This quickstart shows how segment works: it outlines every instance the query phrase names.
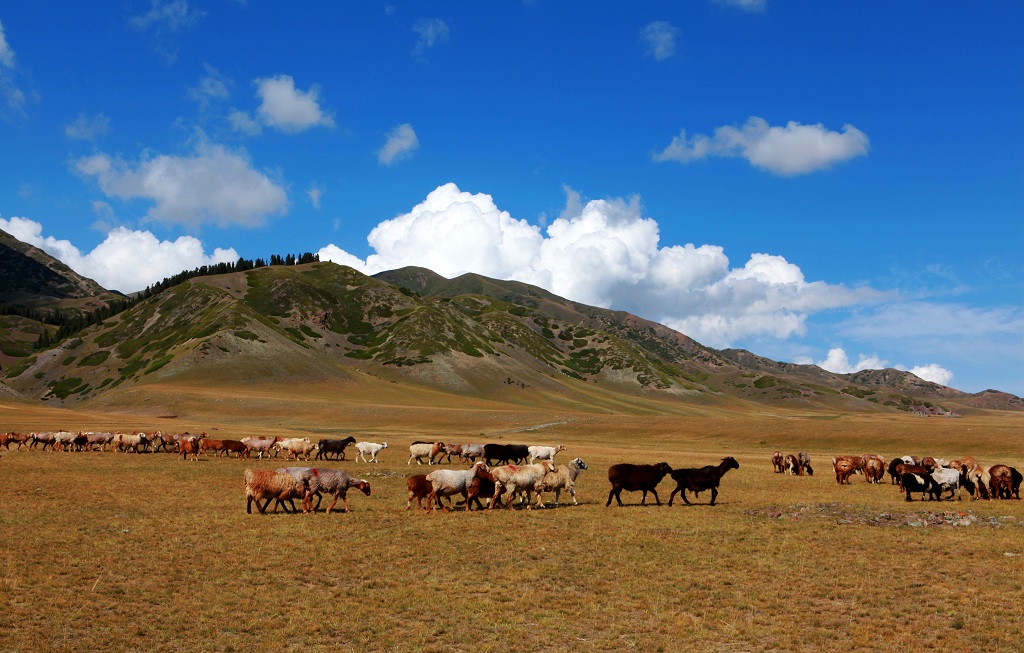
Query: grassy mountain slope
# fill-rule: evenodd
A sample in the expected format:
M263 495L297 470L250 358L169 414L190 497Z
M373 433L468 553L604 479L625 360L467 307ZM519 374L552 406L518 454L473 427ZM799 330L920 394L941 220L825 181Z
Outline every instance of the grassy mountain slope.
M3 370L3 382L23 395L57 405L132 395L139 388L213 385L225 388L321 384L357 393L366 389L399 400L445 403L443 397L599 411L672 412L684 406L828 408L834 410L925 410L937 413L970 405L970 396L894 370L836 376L817 367L777 363L740 350L712 350L671 329L627 313L578 304L526 284L465 275L449 280L422 268L407 268L370 277L331 262L291 266L275 266L193 279L158 294L50 349ZM987 396L979 408L1013 408L1011 399Z

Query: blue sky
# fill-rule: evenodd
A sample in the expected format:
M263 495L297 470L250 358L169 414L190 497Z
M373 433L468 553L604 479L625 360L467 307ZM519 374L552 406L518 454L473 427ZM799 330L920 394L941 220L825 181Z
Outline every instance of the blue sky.
M225 0L128 0L111 3L39 2L0 5L0 228L43 248L108 287L130 292L183 269L215 261L311 251L369 273L415 263L451 277L465 270L535 283L578 301L627 310L670 325L712 347L742 347L777 360L819 364L836 372L895 366L966 391L997 388L1024 396L1024 42L1024 3L700 1L664 2L268 2Z

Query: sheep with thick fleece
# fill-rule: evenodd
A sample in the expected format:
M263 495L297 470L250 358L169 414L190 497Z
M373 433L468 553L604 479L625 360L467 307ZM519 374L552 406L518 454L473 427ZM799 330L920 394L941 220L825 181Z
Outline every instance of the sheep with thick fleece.
M448 508L441 503L441 497L450 497L456 494L461 494L466 502L466 511L470 511L470 501L476 495L471 495L470 489L473 481L480 472L487 472L487 467L483 461L479 461L467 470L453 470L447 469L434 471L427 475L426 479L432 486L427 501L427 506L425 510L430 511L431 504L435 502L441 505L444 512L448 512Z
M429 465L433 465L435 457L440 461L440 457L444 454L444 448L445 446L443 442L428 442L418 441L410 444L410 457L407 464L410 464L415 459L418 464L422 464L424 457Z
M334 502L325 510L329 514L339 498L343 501L345 512L351 512L347 500L347 489L354 488L359 490L369 497L371 493L370 483L366 480L353 477L342 470L332 469L314 468L312 476L309 480L309 494L317 496L317 504L313 509L314 513L319 507L322 494L330 494L334 496Z
M578 505L575 492L575 481L581 471L589 468L582 459L577 457L565 465L559 466L544 476L536 487L537 493L555 491L555 507L558 507L561 489L569 489L574 505Z
M302 499L303 505L303 512L309 512L308 484L302 480L288 473L258 469L247 469L244 474L247 503L247 513L251 514L251 504L255 500L260 514L265 514L270 501L275 499L280 502L293 500L297 498ZM260 500L265 500L263 505L258 504Z
M555 469L555 465L550 461L542 461L541 463L529 465L509 465L490 468L490 472L494 476L496 489L489 510L499 502L502 488L507 494L506 508L511 508L513 497L520 492L525 493L526 505L527 509L531 509L530 495L536 492L537 500L537 507L544 508L541 493L537 490L537 486L547 474Z

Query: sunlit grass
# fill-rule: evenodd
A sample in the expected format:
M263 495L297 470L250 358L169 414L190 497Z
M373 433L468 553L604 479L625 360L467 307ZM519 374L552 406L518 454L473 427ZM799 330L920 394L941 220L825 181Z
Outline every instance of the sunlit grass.
M283 463L218 459L184 463L173 456L96 453L0 452L0 651L625 651L1009 651L1018 649L1024 623L1019 602L1024 583L1024 506L1019 502L906 503L893 486L870 486L857 476L851 486L836 486L827 458L834 453L973 455L985 461L1024 465L1018 454L1022 419L933 420L916 418L650 417L464 412L370 408L346 413L345 428L390 440L379 464L326 463L371 480L372 495L351 494L352 514L246 515L242 469ZM582 456L590 466L576 483L581 505L544 510L431 514L405 509L405 476L428 468L405 465L407 444L418 437L450 437L453 421L461 424L455 439L539 443L567 443L566 457ZM714 464L724 455L736 456L742 466L723 478L717 507L702 493L694 506L639 507L639 494L623 493L627 506L606 508L608 466L615 462L668 462L675 467ZM912 527L897 519L873 526L872 517L966 510L979 517L972 526ZM773 474L769 458L774 449L810 451L818 474L800 478ZM208 425L225 437L274 430L257 419L234 413ZM143 428L142 418L61 413L84 423L124 421L124 428ZM288 425L295 432L328 421L322 408ZM539 431L516 431L530 424L559 424ZM664 504L673 486L667 478L659 488ZM0 428L20 428L21 414Z

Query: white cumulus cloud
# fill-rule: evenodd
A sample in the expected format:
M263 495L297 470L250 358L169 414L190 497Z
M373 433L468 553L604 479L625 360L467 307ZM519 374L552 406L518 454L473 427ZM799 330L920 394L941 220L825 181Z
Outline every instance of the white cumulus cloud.
M817 362L816 364L823 369L838 374L848 374L866 370L872 370L885 369L892 366L888 362L875 355L859 355L859 361L855 364L851 363L845 350L839 346L829 350L826 359Z
M148 231L135 231L120 227L111 230L103 241L90 252L83 253L69 241L42 235L43 228L40 223L26 218L12 217L9 221L0 217L0 228L22 241L39 248L61 261L80 274L94 280L105 288L126 293L135 292L187 269L224 262L234 262L240 257L233 248L226 249L218 248L207 254L201 241L193 237L183 236L171 241L159 239Z
M256 79L257 95L262 101L257 111L260 122L288 133L297 133L316 126L334 127L333 118L322 110L319 103L320 87L315 84L306 92L296 89L293 77L287 75L280 75L272 77Z
M641 41L645 44L646 53L652 56L658 61L662 61L674 56L676 47L675 41L678 30L668 22L660 21L655 21L646 25L641 31Z
M418 138L411 124L406 123L397 126L389 132L387 140L383 147L378 152L378 164L390 166L404 159L410 158L419 146Z
M784 126L771 126L762 118L751 116L742 127L724 126L716 128L712 136L698 134L689 138L684 130L663 150L652 155L655 162L673 161L687 163L711 157L742 157L754 166L782 176L795 176L828 168L837 163L868 154L870 144L868 136L850 124L844 125L841 132L828 130L822 124L806 125L791 121Z
M663 323L714 347L723 347L744 336L767 334L782 338L803 333L808 314L877 300L881 294L869 289L851 289L818 281L808 282L798 267L779 256L755 254L741 267L733 268L721 247L712 245L660 246L658 222L643 215L639 198L583 201L569 189L565 211L543 231L500 210L489 195L467 193L450 183L435 189L408 213L380 223L367 238L374 252L364 262L332 244L320 250L321 260L334 260L370 274L411 265L426 267L448 278L469 271L500 279L514 279L537 285L574 301L626 310Z
M931 364L927 365L912 367L909 371L923 380L933 382L945 386L950 386L954 376L953 372L937 364Z
M232 225L253 226L262 224L268 216L284 213L288 203L286 190L266 174L253 168L245 152L233 152L220 145L200 143L193 154L186 156L146 155L135 164L101 153L79 159L73 165L81 175L95 178L100 188L107 196L127 200L139 198L152 201L153 205L146 214L147 219L196 227L204 223L212 223L222 226Z

